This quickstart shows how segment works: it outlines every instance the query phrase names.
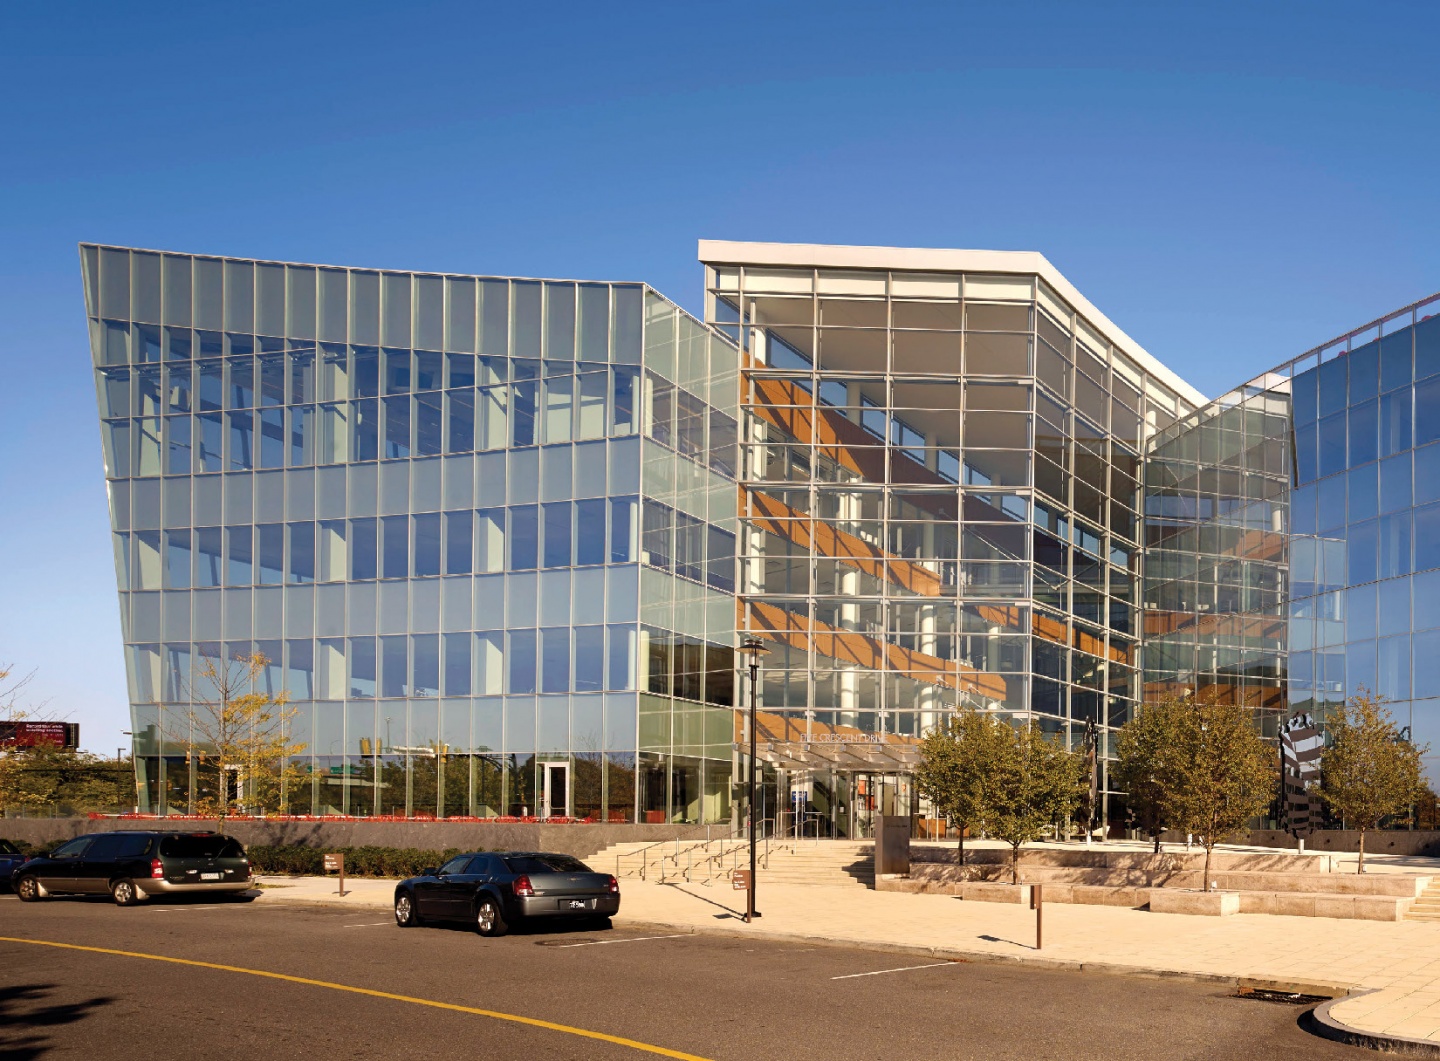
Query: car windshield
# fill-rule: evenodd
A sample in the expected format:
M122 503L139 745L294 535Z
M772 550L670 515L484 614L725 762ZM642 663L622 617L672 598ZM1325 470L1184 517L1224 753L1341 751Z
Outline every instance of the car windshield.
M571 856L560 854L537 854L509 857L504 860L512 872L522 874L540 874L553 872L564 873L585 873L592 872L588 866Z
M0 854L20 854L18 848L11 842L0 838Z
M239 843L231 838L215 835L181 835L165 837L161 843L160 856L182 858L244 858L244 852Z

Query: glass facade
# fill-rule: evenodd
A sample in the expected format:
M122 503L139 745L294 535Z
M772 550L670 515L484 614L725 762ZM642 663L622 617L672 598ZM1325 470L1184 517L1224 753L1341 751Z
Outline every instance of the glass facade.
M734 554L735 346L644 286L398 273L156 253L87 245L81 246L143 810L183 813L192 797L189 689L199 658L264 653L269 692L288 691L297 713L293 739L307 745L308 791L291 794L294 812L367 815L528 815L676 821L729 820Z
M1208 404L1092 307L1038 255L703 242L705 321L640 285L350 269L81 246L143 810L183 813L193 798L190 684L200 658L264 653L269 691L291 695L306 779L291 808L315 814L568 817L651 823L738 823L750 696L733 647L749 635L769 644L758 701L762 817L778 829L867 836L874 813L926 813L908 787L920 736L960 706L1031 720L1074 745L1093 721L1103 748L1143 699L1190 690L1254 708L1264 734L1297 707L1318 716L1362 687L1384 694L1415 736L1440 748L1440 326L1432 298L1302 356ZM1102 784L1108 820L1123 822L1124 796Z
M1364 689L1382 696L1412 738L1440 752L1440 320L1436 295L1291 360L1212 403L1156 438L1146 464L1146 695L1187 688L1212 691L1261 710L1263 731L1270 736L1279 717L1303 709L1322 722L1335 706Z
M1195 407L1036 275L878 269L776 268L739 259L708 266L708 320L742 345L739 596L742 630L769 640L759 728L778 787L796 792L820 835L864 832L867 811L912 812L904 779L920 735L961 705L1028 718L1076 745L1091 720L1105 732L1128 719L1139 694L1140 462L1145 438ZM848 782L857 774L894 787L899 800L883 807Z

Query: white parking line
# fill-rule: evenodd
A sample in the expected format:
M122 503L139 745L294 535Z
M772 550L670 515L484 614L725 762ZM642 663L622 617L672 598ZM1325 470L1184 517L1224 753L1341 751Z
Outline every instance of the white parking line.
M938 963L908 967L904 967L830 977L834 980L863 977L906 971L912 971L959 964L959 963L947 961Z
M393 924L390 920L385 922L345 925L340 927L348 928L357 927L374 927Z
M680 938L687 934L672 934L652 937L640 937L614 940L608 939L587 941L569 944L559 944L555 945L557 949L562 949L595 945L622 943L674 938Z

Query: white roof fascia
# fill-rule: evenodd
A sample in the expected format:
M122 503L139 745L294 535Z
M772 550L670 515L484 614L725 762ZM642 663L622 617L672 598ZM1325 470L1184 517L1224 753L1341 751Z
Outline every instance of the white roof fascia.
M1197 407L1205 405L1209 399L1146 350L1102 313L1039 252L927 248L910 248L701 240L698 245L698 256L701 263L739 265L909 271L1022 274L1038 276L1117 347L1155 377Z

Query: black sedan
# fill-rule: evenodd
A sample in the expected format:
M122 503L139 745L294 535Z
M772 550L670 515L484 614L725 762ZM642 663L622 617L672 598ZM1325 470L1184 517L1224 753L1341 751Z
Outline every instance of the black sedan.
M596 872L570 855L535 852L464 853L440 866L398 883L394 897L395 920L400 927L410 927L429 921L469 921L483 936L500 936L520 920L564 920L605 928L621 904L619 886L615 876Z
M14 843L4 839L0 839L0 885L10 885L14 871L27 860L27 856L21 853Z

